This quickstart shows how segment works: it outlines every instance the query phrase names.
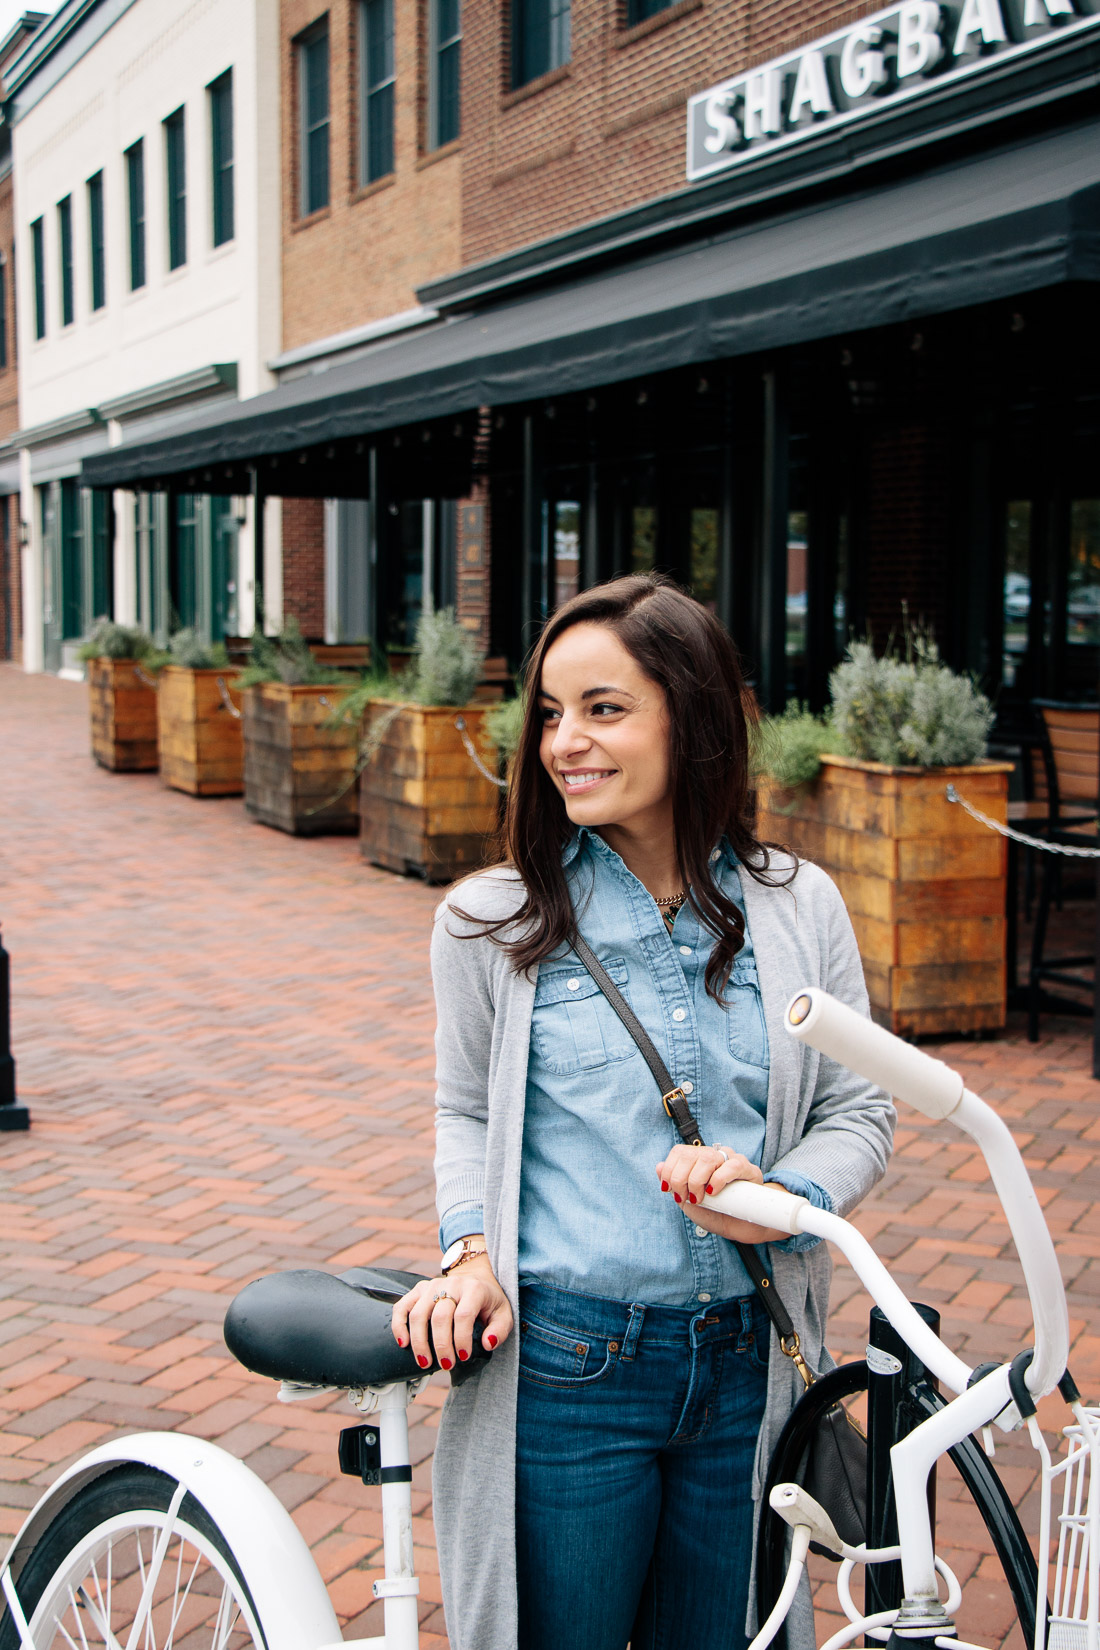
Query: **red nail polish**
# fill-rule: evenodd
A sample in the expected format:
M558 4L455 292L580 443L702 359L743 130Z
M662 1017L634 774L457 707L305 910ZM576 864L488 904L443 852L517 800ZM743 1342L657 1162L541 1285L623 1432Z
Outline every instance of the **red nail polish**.
M497 1342L497 1337L494 1335L489 1335L485 1337L490 1349L495 1349Z
M428 1367L429 1363L429 1359L425 1356L417 1355L417 1364L422 1368Z
M705 1189L707 1195L713 1194L713 1185L708 1184Z
M441 1369L448 1370L452 1367L451 1360L446 1358L440 1358Z
M679 1194L674 1194L675 1202L676 1200L677 1204L682 1204L682 1199Z
M407 1342L400 1336L396 1336L397 1343L400 1347L404 1348Z
M661 1188L662 1192L667 1192L669 1189L669 1182L662 1180L661 1184Z
M458 1358L464 1362L468 1360L470 1354L467 1351L459 1349L458 1354Z
M695 1194L689 1192L689 1202L692 1204L696 1204L698 1200Z

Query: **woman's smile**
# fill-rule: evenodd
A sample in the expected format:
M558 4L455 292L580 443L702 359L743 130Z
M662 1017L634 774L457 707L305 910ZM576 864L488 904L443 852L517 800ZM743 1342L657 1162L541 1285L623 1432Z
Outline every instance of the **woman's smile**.
M613 777L617 770L610 768L581 768L576 769L557 769L558 773L568 793L574 793L583 790L587 791L600 784L607 779Z

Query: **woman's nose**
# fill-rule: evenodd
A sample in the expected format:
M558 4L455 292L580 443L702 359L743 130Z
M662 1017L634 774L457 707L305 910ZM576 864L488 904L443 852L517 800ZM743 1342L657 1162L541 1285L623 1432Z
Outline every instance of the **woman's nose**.
M584 734L578 719L566 713L557 724L551 746L552 752L556 757L562 757L587 747L590 742Z

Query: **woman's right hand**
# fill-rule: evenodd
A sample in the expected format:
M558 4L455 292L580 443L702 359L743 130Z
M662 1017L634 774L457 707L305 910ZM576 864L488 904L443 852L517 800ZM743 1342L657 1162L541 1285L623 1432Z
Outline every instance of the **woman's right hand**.
M453 1268L449 1276L423 1280L394 1305L391 1322L392 1332L400 1347L410 1343L420 1368L428 1368L432 1361L432 1343L443 1370L470 1358L474 1323L481 1320L483 1344L491 1351L502 1343L512 1331L513 1317L507 1298L495 1276L486 1253Z

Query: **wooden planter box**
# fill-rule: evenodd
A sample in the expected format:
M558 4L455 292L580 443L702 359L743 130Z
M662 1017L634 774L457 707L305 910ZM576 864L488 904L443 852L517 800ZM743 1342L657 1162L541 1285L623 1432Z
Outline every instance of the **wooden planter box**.
M495 772L497 757L482 735L484 708L422 707L379 701L370 704L364 722L364 750L373 752L360 777L360 848L365 859L387 869L420 876L433 883L446 883L481 866L498 821L500 789L480 774L464 747L454 721L460 715L487 768Z
M949 782L989 817L1006 822L1009 764L991 763L932 770L893 767L836 756L823 756L820 778L795 793L761 789L757 825L760 837L786 844L827 871L838 884L851 916L864 966L874 1019L904 1036L934 1036L997 1030L1005 1024L1006 997L1005 914L1007 843L945 798Z
M91 716L91 740L93 757L104 767L113 771L154 771L158 766L157 715L157 690L140 676L134 661L98 658L89 661L87 667Z
M227 686L232 670L195 669L168 664L158 673L157 716L161 774L164 784L195 796L240 795L243 789L243 751L240 719L227 707L218 683L220 678L232 703L237 703Z
M326 686L267 683L248 688L243 694L244 794L246 810L259 822L298 835L357 832L359 825L359 802L355 775L358 747L358 725L343 724L335 729L324 726L342 689Z

